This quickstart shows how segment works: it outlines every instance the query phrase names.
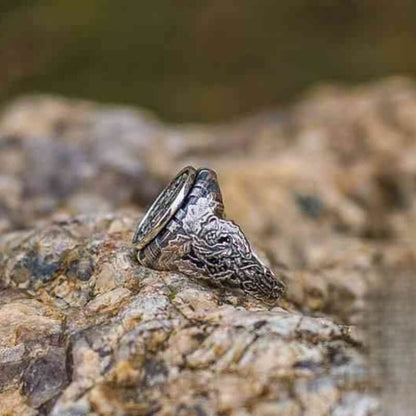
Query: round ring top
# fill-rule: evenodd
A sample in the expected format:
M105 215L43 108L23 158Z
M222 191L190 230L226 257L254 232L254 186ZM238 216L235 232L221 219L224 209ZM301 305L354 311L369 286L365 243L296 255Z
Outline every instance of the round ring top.
M196 171L193 167L189 166L181 170L164 190L158 196L147 211L137 227L133 238L133 242L139 250L145 247L149 242L155 238L173 216L180 207L185 198L189 192L194 182L196 174Z

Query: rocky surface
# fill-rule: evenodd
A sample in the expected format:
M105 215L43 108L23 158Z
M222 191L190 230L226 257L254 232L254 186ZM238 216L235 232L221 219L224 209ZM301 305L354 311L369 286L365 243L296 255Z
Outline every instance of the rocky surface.
M3 411L13 414L18 403L21 414L36 414L36 410L54 415L182 414L186 415L233 414L291 415L310 414L348 414L342 409L355 409L362 414L371 414L377 407L376 399L360 391L368 379L362 345L352 328L336 325L331 318L308 317L291 308L277 305L271 309L239 294L221 292L181 275L159 273L139 267L134 259L130 242L134 220L125 216L105 215L78 218L49 225L38 230L16 233L5 238L1 248L6 257L2 263L3 284L8 288L2 291L2 306L0 310L2 395Z
M369 369L369 350L363 329L368 292L386 284L385 269L415 270L416 86L406 79L395 79L356 89L321 88L286 110L264 114L221 126L168 126L140 111L50 97L25 97L7 106L0 117L0 399L3 415L311 415L379 415L377 384ZM240 223L256 246L285 278L288 289L285 298L271 308L239 293L223 292L177 274L159 273L137 266L130 243L137 217L170 177L185 164L212 167L218 172L228 216Z

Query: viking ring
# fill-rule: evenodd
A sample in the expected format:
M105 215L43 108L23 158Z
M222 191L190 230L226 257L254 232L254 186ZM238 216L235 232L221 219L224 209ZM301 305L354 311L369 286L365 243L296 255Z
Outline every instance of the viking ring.
M185 167L159 195L138 225L132 242L137 249L137 259L141 265L160 271L176 271L191 277L206 280L218 286L241 289L246 293L260 299L272 301L280 297L284 289L284 285L253 251L247 239L238 225L224 218L224 205L216 174L213 170Z

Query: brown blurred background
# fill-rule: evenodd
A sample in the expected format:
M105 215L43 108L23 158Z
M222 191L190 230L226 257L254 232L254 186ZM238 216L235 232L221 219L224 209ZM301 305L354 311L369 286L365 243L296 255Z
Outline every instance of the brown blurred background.
M118 215L109 229L130 244L135 221L175 172L187 164L210 167L218 171L228 216L237 221L287 281L285 300L292 310L309 316L325 316L343 325L352 325L360 331L346 332L333 349L326 340L313 341L315 354L286 373L282 385L273 383L279 395L286 387L287 373L302 384L305 374L312 382L310 390L290 388L290 399L332 407L335 415L373 415L378 402L373 393L378 382L385 392L383 402L388 415L415 415L416 345L416 99L416 0L289 0L134 1L82 0L0 0L0 146L0 234L0 291L4 288L40 288L37 294L61 310L62 295L67 305L83 306L94 299L89 281L79 279L73 290L60 291L60 277L74 275L67 267L67 258L82 265L84 256L62 227L48 229L50 222L78 227L75 216L88 214L95 222ZM4 376L22 402L20 378ZM12 241L14 231L33 230L32 238ZM369 349L362 342L361 328L370 328ZM372 355L375 378L366 371L368 351ZM221 125L178 124L184 122L228 122ZM304 94L307 89L322 83L333 85ZM134 105L152 110L157 118L135 109ZM15 368L26 371L26 363L18 361ZM3 302L14 302L13 295L4 295ZM15 409L15 396L10 396L9 407ZM91 237L88 225L80 234ZM274 352L263 357L281 360ZM268 399L261 389L257 400ZM295 347L304 352L302 338ZM92 279L101 279L98 267ZM67 257L66 246L75 257ZM37 93L57 94L56 98Z
M173 0L133 1L86 0L1 0L0 6L0 98L2 102L19 94L37 91L50 92L108 102L121 102L150 108L169 121L215 121L277 105L294 99L308 86L324 80L346 83L356 83L397 73L416 75L416 2L409 0L321 0L312 2L307 0L275 1L222 0L198 1Z

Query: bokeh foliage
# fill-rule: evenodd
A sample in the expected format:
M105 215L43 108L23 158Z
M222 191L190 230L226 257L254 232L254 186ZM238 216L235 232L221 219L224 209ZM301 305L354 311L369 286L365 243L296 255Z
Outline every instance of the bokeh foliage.
M287 1L251 0L137 0L1 0L0 8L0 99L4 101L18 94L35 91L52 92L97 100L129 103L153 109L166 119L178 121L192 120L212 121L276 105L291 99L310 85L320 81L359 82L394 73L416 74L416 2L409 0L390 1L386 0L294 0Z

